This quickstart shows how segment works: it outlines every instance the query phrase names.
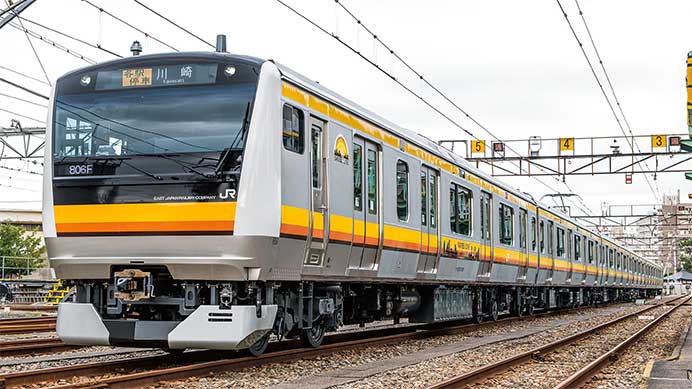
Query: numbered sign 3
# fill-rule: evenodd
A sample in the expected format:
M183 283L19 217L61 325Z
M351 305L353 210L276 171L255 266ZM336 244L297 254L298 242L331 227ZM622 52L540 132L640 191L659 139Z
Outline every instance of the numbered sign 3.
M652 135L651 140L652 148L666 148L667 142L667 136L665 135Z

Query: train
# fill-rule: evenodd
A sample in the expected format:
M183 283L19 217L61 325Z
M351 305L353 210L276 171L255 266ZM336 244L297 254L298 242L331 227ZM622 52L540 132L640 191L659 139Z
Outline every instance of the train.
M299 338L305 345L318 348L327 333L349 324L362 325L379 320L431 323L464 320L495 320L502 314L526 315L532 312L657 295L662 285L662 268L615 241L584 226L564 213L540 204L524 191L513 189L469 164L465 159L416 132L401 128L276 61L226 53L222 46L217 51L136 55L75 70L57 79L51 94L44 166L43 227L50 263L59 278L75 289L73 300L58 304L57 334L66 344L233 350L246 350L255 356L264 352L271 336L279 340Z

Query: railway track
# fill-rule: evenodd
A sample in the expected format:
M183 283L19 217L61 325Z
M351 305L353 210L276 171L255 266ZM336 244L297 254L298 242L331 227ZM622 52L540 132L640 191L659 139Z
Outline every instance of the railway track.
M55 330L56 322L56 317L36 317L34 318L26 318L0 319L0 335L17 334L22 334L36 332L49 332Z
M289 341L272 343L267 353L259 357L245 357L238 353L206 351L193 351L180 354L162 354L125 360L101 362L6 374L0 376L0 387L4 388L17 387L23 385L40 384L45 388L47 382L80 378L80 381L51 387L53 388L116 387L131 387L151 384L161 381L208 375L216 372L229 371L279 362L295 360L299 358L312 358L349 349L395 343L400 341L461 333L485 327L495 326L514 321L523 320L565 312L563 310L551 311L531 316L505 318L494 322L485 322L481 324L466 324L450 326L432 325L420 325L336 334L326 337L324 345L317 349L300 347L299 341ZM156 369L157 366L175 364L180 366ZM141 372L131 372L142 369L154 369Z
M80 346L71 346L65 345L58 337L50 337L52 338L26 339L12 341L0 342L0 357L17 356L22 355L47 353L65 351L77 348Z
M672 308L661 314L646 325L608 351L600 355L573 374L558 384L555 389L576 387L590 378L611 361L613 357L621 353L631 344L655 326L678 308L689 302L692 297L682 296L671 300L653 305L568 336L519 354L472 370L428 387L428 389L442 389L467 387L473 384L482 382L512 368L535 359L542 359L546 354L564 347L624 321L660 307L672 304Z

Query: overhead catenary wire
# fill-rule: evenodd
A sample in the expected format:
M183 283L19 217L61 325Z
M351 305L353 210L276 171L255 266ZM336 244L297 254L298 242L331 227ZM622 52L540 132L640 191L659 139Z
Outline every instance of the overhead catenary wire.
M28 100L15 96L3 93L0 93L0 97L1 96L8 98L37 106L44 108L48 108L48 106L43 104L38 103Z
M45 77L48 84L52 86L50 79L43 63L34 45L30 38L28 31L24 28L24 34L42 71ZM15 17L16 17L20 16L14 10L10 11L13 13ZM24 27L20 19L19 21L20 25L22 28Z
M161 14L145 4L138 0L134 0L137 4L166 21L174 26L190 35L203 43L211 47L211 48L215 48L215 45L205 40L194 33L183 27L169 18Z
M43 42L71 55L86 62L90 64L96 64L96 61L85 56L69 48L39 34L35 32L17 24L13 22L10 22L9 25L33 37L38 39Z
M44 29L55 33L72 40L88 46L105 52L119 58L123 58L123 56L118 54L111 50L106 49L102 45L98 44L94 44L68 34L56 29L47 26L38 22L34 21L22 16L18 16L19 19Z
M637 149L641 154L641 150L635 138L621 104L616 93L609 74L606 69L597 47L590 29L586 21L585 17L578 0L574 0L585 28L604 75L609 86L611 92L624 122L632 139L633 144ZM650 170L646 161L644 161L644 164L648 170ZM656 184L656 191L658 194L658 184ZM645 178L648 182L648 177L645 173Z
M358 50L341 39L335 34L330 32L288 4L281 0L275 0L280 4L325 34L330 36L354 53L391 79L405 90L444 118L454 126L474 138L477 138L474 134L449 116L433 105L420 94L414 91L389 72L364 55ZM496 139L496 137L469 114L456 104L437 88L435 87L410 65L406 62L388 46L385 44L352 13L347 9L338 0L334 0L347 11L347 13L377 41L381 43L387 50L422 80L453 105L467 117ZM560 192L543 181L536 177L531 177L550 190ZM586 214L593 213L587 206L588 211L586 211L574 202L572 202L576 207ZM512 150L513 151L519 155L516 151Z
M38 119L12 111L4 108L0 108L0 111L16 116L31 120L45 125L45 121L43 120Z
M0 69L13 73L34 81L41 83L45 85L50 86L46 81L37 78L18 71L16 70L11 69L4 66L0 65Z
M606 92L602 82L598 76L594 67L585 49L583 44L579 38L560 0L556 0L559 7L571 32L577 43L602 94L605 99L610 110L619 128L625 137L626 141L633 152L635 151L635 147L629 139L611 101ZM659 196L649 181L648 176L645 175L647 183L656 201L659 202Z
M179 50L167 43L161 40L139 28L111 13L103 8L96 5L88 0L81 0L86 3L92 7L107 15L121 23L142 34L146 37L151 39L169 48L174 51L179 52Z
M49 97L33 90L29 88L18 84L1 77L0 78L0 82L2 82L12 86L19 89L36 96L42 98L49 101Z

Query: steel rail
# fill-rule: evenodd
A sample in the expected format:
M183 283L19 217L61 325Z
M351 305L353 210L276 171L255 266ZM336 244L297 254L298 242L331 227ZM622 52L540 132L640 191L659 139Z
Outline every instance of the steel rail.
M309 349L299 348L300 341L270 342L269 353L259 357L241 358L243 357L229 358L227 353L215 351L197 351L178 354L161 354L122 360L99 362L11 373L0 375L0 388L8 388L36 384L81 376L107 374L119 369L136 368L154 368L160 365L174 363L178 364L199 362L199 360L214 361L198 367L212 371L223 371L272 362L268 357L284 358L291 361L297 357L314 356L333 353L338 346L350 341L350 348L391 343L403 340L462 333L480 328L496 326L517 320L525 320L575 311L571 309L558 309L520 317L509 317L477 324L468 324L449 326L438 323L434 325L414 325L395 328L384 327L366 331L336 333L325 337L325 345L317 349ZM163 379L166 375L157 375L154 380L141 373L136 377L129 377L139 381L132 381L122 386L131 386L139 382L151 382ZM188 367L186 372L174 371L181 377L201 375L200 370L195 371ZM85 383L59 386L64 388L100 385L99 381L90 381ZM111 386L117 387L117 383L112 381ZM373 339L373 335L380 338ZM217 361L220 357L224 361ZM285 353L280 356L276 353ZM183 366L177 369L187 368Z
M64 344L59 338L51 337L52 338L29 339L25 339L13 341L0 342L0 357L14 356L30 354L38 354L70 350L81 346L69 346Z
M681 306L686 304L692 297L688 297L687 299L679 303L675 304L672 308L660 315L645 326L622 342L617 345L607 352L603 354L581 369L554 387L554 389L561 389L577 387L598 373L601 369L614 360L617 355L621 354L638 339L648 332L664 319Z
M435 384L428 387L427 389L458 388L464 387L495 375L517 365L558 348L565 346L595 333L603 329L653 309L665 306L671 302L690 297L682 296L671 300L663 301L636 311L632 313L613 319L577 333L527 351L472 370Z

